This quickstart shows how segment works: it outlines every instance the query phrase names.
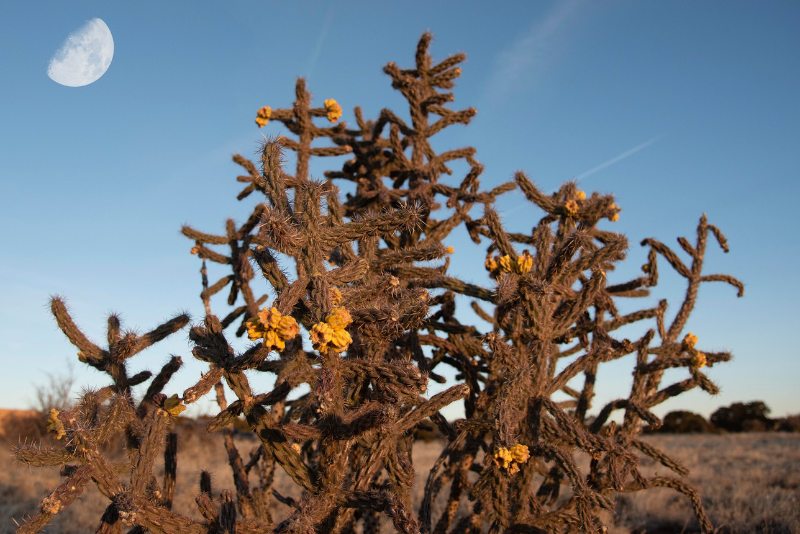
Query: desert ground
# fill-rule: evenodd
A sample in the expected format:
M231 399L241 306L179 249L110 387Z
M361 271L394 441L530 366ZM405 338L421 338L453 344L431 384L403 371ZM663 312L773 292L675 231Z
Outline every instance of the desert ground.
M643 438L680 461L690 469L689 483L700 489L705 507L718 533L800 534L800 434L772 433L739 434L651 435ZM682 495L667 489L653 489L638 494L617 496L616 516L605 519L610 525L609 534L638 533L687 533L700 531L688 500ZM201 520L195 502L200 470L211 471L215 497L224 489L234 488L221 435L184 434L179 441L177 490L173 509L178 513ZM17 463L11 455L12 441L5 438L0 470L0 534L15 532L16 522L36 511L41 500L60 483L59 468L33 468ZM71 507L56 515L44 531L51 533L85 533L94 531L107 502L92 485ZM417 510L428 473L443 447L440 442L418 444L414 452L417 475L415 497ZM292 482L279 468L275 488L285 495L299 496ZM666 474L666 469L646 458L641 461L645 475ZM237 444L245 459L258 442L245 436L237 438ZM290 513L289 507L275 502L272 515L279 521ZM460 514L468 513L467 500L461 504ZM435 522L443 503L433 509ZM391 532L391 525L386 523L382 532Z

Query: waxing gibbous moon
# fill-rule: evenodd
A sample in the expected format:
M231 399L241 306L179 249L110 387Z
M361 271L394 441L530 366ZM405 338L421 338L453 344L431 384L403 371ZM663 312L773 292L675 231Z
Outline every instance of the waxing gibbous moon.
M87 85L97 80L107 71L113 58L114 46L112 35L107 25L100 18L94 18L69 35L60 48L51 59L47 71L48 76L59 84L72 87L78 87Z

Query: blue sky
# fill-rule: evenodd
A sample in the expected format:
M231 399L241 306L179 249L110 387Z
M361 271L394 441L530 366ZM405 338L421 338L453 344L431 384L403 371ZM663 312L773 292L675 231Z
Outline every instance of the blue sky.
M701 350L732 350L734 361L708 370L723 391L716 398L695 390L660 406L658 414L683 408L705 414L736 401L764 400L776 415L799 412L800 350L791 335L800 320L796 204L800 174L800 4L793 2L504 2L487 10L485 1L439 2L73 2L4 3L0 8L0 95L3 111L0 126L0 229L4 251L0 256L0 407L25 407L33 401L32 387L50 373L63 373L76 352L49 316L48 295L64 294L77 323L96 341L104 339L106 313L120 311L127 326L145 331L182 309L201 319L199 262L178 230L184 222L209 233L222 233L227 216L242 221L256 200L236 201L238 167L229 160L235 152L251 157L262 134L287 133L274 123L259 131L253 120L260 106L290 107L296 77L305 75L316 103L334 97L344 108L343 120L354 123L353 106L361 105L366 117L376 117L384 106L406 117L403 101L381 69L390 60L409 68L421 32L432 30L434 60L465 51L468 59L456 84L454 110L475 107L479 112L468 127L454 126L434 139L437 152L472 145L485 169L480 181L485 189L506 181L520 168L548 193L575 176L586 191L613 192L623 210L619 223L603 223L631 239L629 259L609 276L612 283L636 276L647 254L638 242L652 236L679 250L677 236L692 238L702 212L729 237L730 254L710 246L705 273L731 273L746 284L743 299L725 284L705 284L687 329L698 335ZM114 34L115 52L109 70L87 87L64 87L47 78L47 64L69 34L97 16ZM170 354L181 354L186 364L173 383L174 393L188 387L205 367L193 361L185 331L141 354L131 368L157 370ZM468 280L488 285L482 264L483 252L460 231L453 234L454 271ZM628 358L601 368L596 406L628 393L633 362ZM497 203L509 229L528 232L542 214L513 192ZM661 283L638 308L667 297L671 318L680 305L686 284L663 263ZM104 385L104 374L77 367L79 385ZM314 177L339 164L337 159L312 162ZM227 313L224 297L213 302L217 314ZM684 379L682 370L665 375L667 381ZM462 320L475 320L463 301ZM453 166L459 182L465 168Z

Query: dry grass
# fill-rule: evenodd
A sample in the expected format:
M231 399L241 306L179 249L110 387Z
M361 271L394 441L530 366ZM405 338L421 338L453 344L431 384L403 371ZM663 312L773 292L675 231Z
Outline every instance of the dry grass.
M713 435L650 436L644 438L680 461L692 471L688 481L699 489L711 520L718 532L745 533L800 534L800 434L757 433L753 434ZM618 497L615 533L635 532L640 533L697 532L699 528L688 500L680 494L667 489L652 490ZM178 476L174 510L182 515L201 520L195 501L200 470L211 471L215 496L224 489L235 490L221 437L183 434L180 440ZM18 520L36 510L41 499L60 483L58 468L31 468L13 461L10 454L4 454L0 469L0 534L11 533L15 530L14 517ZM92 484L79 501L55 517L45 531L53 533L82 533L94 531L107 502ZM418 509L427 474L441 450L440 443L417 444L414 451L414 462L417 473L414 495L414 509ZM279 470L275 486L282 494L296 497L300 494L292 481ZM641 466L645 475L665 474L666 469L644 457ZM236 440L244 456L260 442L242 437ZM278 521L289 515L289 507L276 502L272 511ZM446 487L434 512L434 521L438 517L448 492ZM467 513L465 498L459 513ZM386 525L383 532L391 532L391 525ZM191 465L185 463L188 458L194 459Z
M646 436L646 440L682 462L690 471L689 482L699 490L708 514L718 532L743 533L800 533L800 434L768 433L748 433L750 434ZM618 523L638 532L696 532L699 528L687 499L669 489L654 489L617 498ZM646 477L657 472L665 474L666 469L646 457L643 461L643 471Z

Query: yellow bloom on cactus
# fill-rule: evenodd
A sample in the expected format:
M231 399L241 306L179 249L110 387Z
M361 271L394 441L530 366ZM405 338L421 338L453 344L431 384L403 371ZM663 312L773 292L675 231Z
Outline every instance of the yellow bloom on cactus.
M577 202L574 200L569 200L565 205L566 210L569 215L573 216L577 214L578 206Z
M697 336L690 332L683 338L682 344L682 349L685 350L693 349L698 340Z
M526 249L521 256L517 256L516 261L515 269L517 273L522 275L526 274L531 270L533 262L533 258Z
M646 273L649 273L650 271L650 269L649 264L644 264L643 266L642 264L641 270Z
M500 447L494 454L494 462L500 467L507 469L509 465L513 462L513 455L508 449L504 447Z
M165 400L163 405L163 409L171 415L176 417L186 409L186 407L183 403L182 399L178 398L177 394L173 394L173 395Z
M706 366L707 362L706 355L702 352L698 351L694 351L690 363L691 367L696 368L701 368Z
M501 271L508 273L514 272L521 275L527 274L531 270L533 263L533 259L529 252L525 250L522 255L512 258L509 254L499 258L499 266ZM493 260L488 257L485 264L488 270L493 271L497 270L497 257Z
M264 346L271 350L284 350L286 341L293 338L299 333L299 327L293 317L281 315L275 307L269 308L265 308L258 312L257 317L250 318L246 323L248 334L250 340L263 339Z
M329 343L329 347L337 352L342 352L346 350L352 342L352 339L349 333L343 329L338 330L334 330Z
M352 342L352 338L346 329L352 322L352 318L347 310L341 307L335 307L327 316L324 321L313 326L310 332L311 341L314 349L324 352L330 348L337 352L341 352L347 349Z
M500 258L500 266L502 271L508 273L512 272L512 261L509 255L504 255L504 256Z
M485 268L490 272L497 270L499 266L496 257L492 257L492 255L490 254L486 256L485 264Z
M248 335L249 339L252 341L263 338L267 331L267 330L256 318L250 318L246 323Z
M446 253L451 254L455 253L454 252L454 247L450 246L449 246L445 248L446 252Z
M292 449L299 454L301 453L301 445L298 443L293 443L291 446Z
M586 196L585 192L581 190L577 190L576 193L577 198L580 200L584 200L586 197Z
M332 310L325 319L325 322L335 330L342 330L352 323L352 319L349 313L345 308L337 307Z
M281 351L286 347L284 342L275 330L268 330L264 337L263 345L267 348L271 350L276 350Z
M289 316L281 316L279 326L275 330L279 337L284 340L288 340L294 338L299 332L299 326L293 317Z
M277 328L280 324L281 315L275 307L268 309L265 306L258 314L258 318L259 322L265 326L266 328L273 329Z
M328 99L324 101L325 109L326 107L327 116L328 120L332 123L336 122L340 118L342 114L342 109L340 105L333 99Z
M342 298L342 293L337 288L333 288L332 287L331 292L333 295L333 299L332 299L334 306L338 306L341 304Z
M525 463L530 456L527 446L518 444L509 449L504 447L499 447L493 456L494 463L499 467L505 470L509 474L514 474L519 471L519 464Z
M333 336L334 331L325 321L314 325L310 332L310 336L312 343L314 349L322 352L327 351L328 346L328 342L330 342Z
M513 446L510 450L514 461L518 463L525 463L530 457L529 449L526 445L518 444Z
M264 106L258 110L256 119L255 120L256 124L260 127L265 126L270 120L272 108L268 106Z
M51 409L47 421L46 429L52 433L56 435L56 439L60 440L65 434L65 430L62 422L58 417L59 411L55 409Z
M616 213L614 214L613 214L611 218L610 217L611 222L615 222L619 220L619 215L620 214Z

